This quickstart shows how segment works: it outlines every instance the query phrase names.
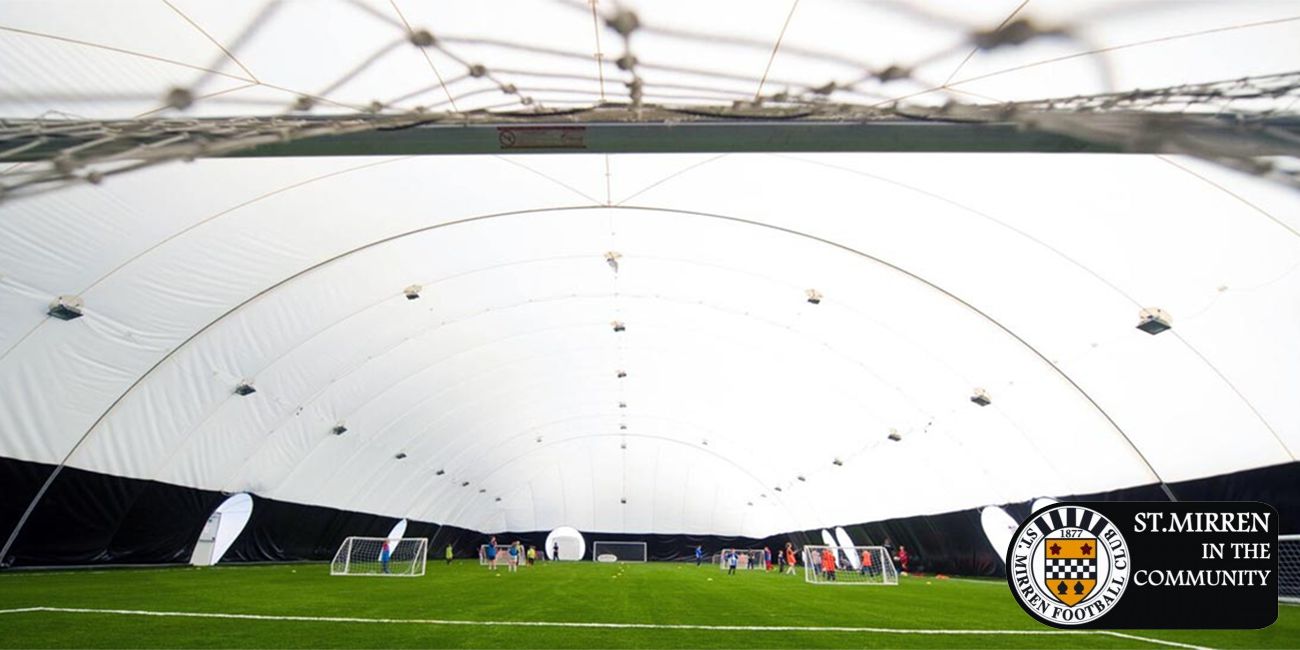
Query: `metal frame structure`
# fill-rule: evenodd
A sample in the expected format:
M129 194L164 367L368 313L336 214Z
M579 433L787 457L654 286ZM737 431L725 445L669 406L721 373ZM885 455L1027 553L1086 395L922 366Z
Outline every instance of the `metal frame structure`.
M1289 115L1263 117L1245 124L1231 116L1168 114L1141 112L1083 113L1043 110L1009 111L1003 107L966 106L928 111L912 116L851 108L814 114L765 111L742 113L656 110L630 121L626 109L594 109L575 116L429 115L246 118L233 125L229 119L209 118L90 122L0 119L0 164L51 161L62 171L72 171L85 161L147 159L171 148L179 158L224 157L360 156L561 153L729 153L758 152L1183 153L1199 147L1232 157L1300 155L1300 117Z

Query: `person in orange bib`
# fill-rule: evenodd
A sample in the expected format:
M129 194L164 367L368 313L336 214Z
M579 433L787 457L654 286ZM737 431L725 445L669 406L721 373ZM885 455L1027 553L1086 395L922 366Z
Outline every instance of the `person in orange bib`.
M797 564L795 552L791 543L787 543L785 550L786 564L786 568L785 573L795 575L796 573L796 568Z
M874 574L873 561L873 556L870 549L863 549L861 556L861 560L860 575L865 576L869 573Z
M826 548L822 552L821 560L823 573L828 581L836 581L836 564L834 555L830 549Z

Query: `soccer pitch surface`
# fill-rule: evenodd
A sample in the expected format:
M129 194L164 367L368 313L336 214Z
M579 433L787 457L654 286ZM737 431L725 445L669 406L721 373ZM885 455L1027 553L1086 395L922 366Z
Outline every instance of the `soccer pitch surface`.
M327 564L0 573L0 647L202 647L225 648L316 647L361 648L386 647L610 647L1050 647L1055 648L1300 647L1300 607L1283 605L1275 625L1259 631L1182 631L1060 632L1033 622L1013 601L1004 582L903 577L897 587L808 585L799 577L741 570L731 577L713 566L670 563L630 564L563 563L523 567L514 575L459 560L450 566L430 561L427 575L418 578L330 577Z

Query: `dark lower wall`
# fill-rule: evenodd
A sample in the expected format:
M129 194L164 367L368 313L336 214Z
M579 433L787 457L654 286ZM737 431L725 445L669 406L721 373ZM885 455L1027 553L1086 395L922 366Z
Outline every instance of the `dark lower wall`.
M229 495L153 481L124 478L69 468L61 472L30 517L3 563L9 566L187 563L208 516ZM232 561L329 560L346 536L384 536L390 531L397 518L271 500L255 496L252 518L225 557ZM7 539L27 506L54 467L0 457L0 542ZM407 536L431 538L431 544L452 543L468 558L476 553L478 533L454 527L410 521Z
M219 493L190 489L156 482L128 479L74 469L64 469L33 512L7 558L0 558L5 564L163 563L188 561L194 543L208 515L224 499ZM53 466L0 458L0 532L6 540L27 506L54 468Z
M166 563L188 562L198 535L211 511L227 497L222 493L65 468L37 507L3 563L13 566ZM383 536L397 520L390 517L271 500L256 496L251 520L225 558L229 561L329 560L345 536ZM867 523L843 523L857 544L906 545L913 557L913 569L962 575L1002 575L1003 565L984 537L977 509ZM1258 500L1278 508L1282 533L1300 531L1300 462L1174 484L1172 488L1180 500ZM788 540L798 546L821 543L820 528L763 538L686 535L637 535L584 532L589 545L597 540L646 542L651 560L691 560L697 544L710 556L723 548L782 548ZM54 467L0 457L0 542L6 539L29 502ZM478 545L488 540L484 534L429 522L410 521L407 536L430 538L431 558L441 558L445 545L451 544L458 558L476 557ZM1166 500L1155 485L1102 493L1067 497L1082 500ZM547 531L498 534L499 542L518 540L542 548ZM1028 516L1030 503L1003 504L1015 518Z

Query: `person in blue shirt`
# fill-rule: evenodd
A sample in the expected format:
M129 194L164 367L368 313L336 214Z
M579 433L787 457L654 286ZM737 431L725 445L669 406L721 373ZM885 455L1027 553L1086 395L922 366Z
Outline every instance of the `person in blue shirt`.
M519 559L521 550L520 543L516 541L509 546L508 553L508 568L509 572L516 572L518 567Z
M738 559L738 553L734 551L729 551L726 559L728 564L728 575L734 575L737 567Z
M699 544L695 549L695 558L697 567L701 565L703 557L703 553L702 548Z
M391 557L391 552L389 543L386 539L382 544L380 558L382 573L386 574L390 573L389 565Z
M492 536L486 547L486 557L489 569L493 570L497 569L496 563L497 559L497 541L495 536Z

